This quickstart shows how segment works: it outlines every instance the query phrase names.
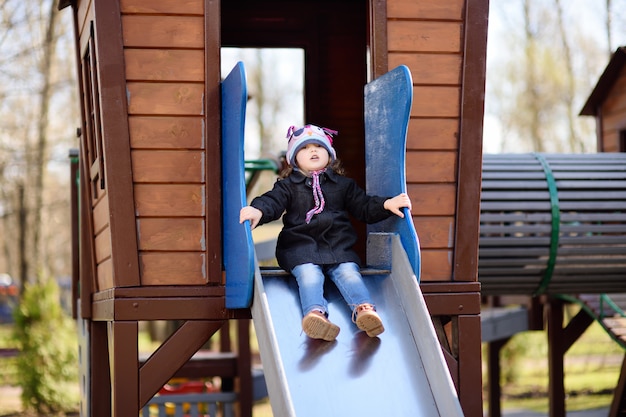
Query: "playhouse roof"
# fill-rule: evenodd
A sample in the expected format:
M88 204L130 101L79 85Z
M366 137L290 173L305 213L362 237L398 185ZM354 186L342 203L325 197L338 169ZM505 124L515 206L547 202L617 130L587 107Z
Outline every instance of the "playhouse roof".
M626 45L618 48L612 56L608 64L582 109L579 114L593 116L597 115L597 110L603 103L619 76L622 69L626 63Z
M58 9L61 10L65 8L70 5L72 4L71 0L59 0L58 5Z

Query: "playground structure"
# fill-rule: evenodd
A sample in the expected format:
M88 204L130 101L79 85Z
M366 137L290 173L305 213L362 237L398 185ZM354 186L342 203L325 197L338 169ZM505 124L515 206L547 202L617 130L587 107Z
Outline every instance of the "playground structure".
M444 355L466 416L482 414L480 363L480 302L476 275L480 174L482 107L488 6L486 1L425 2L371 1L298 2L198 1L178 2L132 0L110 1L61 1L60 7L71 6L75 27L79 81L83 112L80 142L80 235L75 282L80 284L78 317L84 329L84 415L129 415L138 411L180 369L184 369L195 352L232 318L248 319L249 310L226 308L228 277L223 274L220 141L221 125L219 50L221 46L296 47L305 49L305 119L341 128L342 139L336 147L348 171L365 186L363 86L404 62L412 70L414 97L407 140L407 181L410 195L415 195L413 219L422 238L421 290L444 348ZM154 320L180 320L183 325L144 362L137 354L138 322ZM249 368L244 355L236 355L240 415L250 415ZM361 253L365 254L365 228Z
M483 341L488 342L489 416L500 416L500 388L498 383L500 374L499 352L513 334L520 331L547 328L548 348L550 416L565 416L564 355L595 319L618 345L626 349L626 310L625 283L626 227L623 212L626 205L626 95L624 89L626 78L626 48L620 46L614 53L579 114L596 117L597 155L488 155L484 156L481 201L479 273L482 293L495 305L506 304L507 298L516 297L516 302L525 306L499 318L497 310L490 320L487 316L494 311L484 311ZM609 417L626 416L626 355L609 412ZM580 312L564 326L564 307L568 302L580 305Z
M488 1L421 2L348 0L328 2L204 1L87 0L60 2L60 7L71 6L74 19L80 92L83 113L80 134L80 205L75 282L80 289L77 316L83 330L83 415L126 416L136 413L175 374L186 367L197 350L233 318L245 328L250 309L226 307L229 277L223 270L220 141L222 137L219 56L221 46L298 47L305 50L305 120L339 128L343 139L335 146L349 172L365 187L366 167L364 145L364 85L403 63L411 69L413 96L407 139L406 178L409 194L414 196L412 219L421 236L421 290L463 411L468 416L482 415L480 352L480 302L477 268L481 142ZM148 358L142 361L137 352L138 323L153 320L178 320L183 324ZM238 340L235 378L241 415L250 415L250 367L245 354L246 341ZM363 226L360 252L365 259L366 230ZM315 25L302 26L302 15Z
M80 207L74 232L76 316L82 330L83 416L133 416L175 375L203 372L223 377L223 388L236 388L239 414L251 415L252 381L247 331L251 314L247 301L237 304L237 276L225 270L227 256L241 256L224 248L223 199L222 172L223 107L219 52L221 47L297 47L305 50L305 119L341 129L336 148L348 170L364 187L376 161L366 161L364 86L404 63L411 71L413 98L406 140L406 184L413 201L412 220L421 242L420 289L463 413L469 417L482 416L480 285L478 281L481 210L482 128L488 0L390 0L379 2L361 0L276 2L236 0L229 1L61 0L58 7L71 7L74 19L82 118L79 161L80 180L73 207ZM182 324L149 358L140 358L136 349L140 321L176 320ZM204 369L192 371L195 353L219 331L222 353L204 361ZM532 297L531 315L546 307L553 313L550 329L556 329L563 300ZM549 246L536 256L547 263L534 264L542 278L552 258L559 265ZM237 320L238 338L236 350L223 330L231 320ZM493 282L484 282L483 289L496 295L506 293ZM363 226L360 253L366 259L368 234ZM553 363L558 377L558 358L567 346L557 346ZM267 382L276 392L284 381L279 376ZM552 378L554 402L559 401L558 378ZM604 283L609 293L618 280L613 277ZM303 30L302 16L315 23Z
M622 210L626 205L626 153L601 153L587 155L535 154L485 155L483 162L479 256L479 273L482 294L496 307L507 304L507 298L522 306L518 309L505 308L499 318L496 311L483 311L483 341L488 342L489 392L489 416L500 416L500 386L494 382L500 380L499 352L511 336L521 331L547 329L549 352L548 356L550 408L551 416L565 415L564 355L595 319L622 348L626 348L625 329L626 256L626 218ZM624 416L624 368L615 391L610 417ZM582 307L581 311L564 326L564 305L574 302ZM485 327L490 325L490 313L494 322L492 330Z

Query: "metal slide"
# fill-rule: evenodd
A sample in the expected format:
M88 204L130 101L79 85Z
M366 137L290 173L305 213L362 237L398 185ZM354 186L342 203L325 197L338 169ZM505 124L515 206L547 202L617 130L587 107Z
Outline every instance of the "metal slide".
M382 233L370 235L368 245L377 245L392 254L391 272L380 275L365 275L364 278L376 304L386 330L378 338L370 338L352 323L350 310L333 284L327 284L330 319L342 328L336 341L330 342L309 339L301 330L301 311L295 279L287 274L265 275L257 267L252 312L271 404L275 416L352 416L367 415L425 417L441 416L450 417L463 415L457 395L418 284L398 235Z
M419 288L420 253L419 243L410 214L405 208L403 219L395 216L368 228L368 264L383 269L364 276L387 330L377 338L370 338L352 323L350 310L333 284L328 284L330 318L342 328L337 340L332 343L310 339L300 331L302 314L295 280L282 271L263 275L256 262L249 224L239 225L239 211L246 201L244 178L243 124L245 120L246 86L243 64L239 62L222 83L223 250L226 280L226 308L251 308L272 409L276 417L318 417L376 415L398 417L462 416L460 404L429 314ZM407 67L400 66L365 86L366 164L367 193L382 195L394 195L406 191L405 170L406 137L412 97L412 81Z

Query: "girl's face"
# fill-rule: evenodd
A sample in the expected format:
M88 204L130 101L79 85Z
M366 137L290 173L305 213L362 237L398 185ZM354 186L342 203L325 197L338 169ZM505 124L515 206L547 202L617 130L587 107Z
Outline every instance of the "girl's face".
M310 172L324 169L330 163L330 156L326 148L316 143L308 143L296 153L296 162L299 169L308 175Z

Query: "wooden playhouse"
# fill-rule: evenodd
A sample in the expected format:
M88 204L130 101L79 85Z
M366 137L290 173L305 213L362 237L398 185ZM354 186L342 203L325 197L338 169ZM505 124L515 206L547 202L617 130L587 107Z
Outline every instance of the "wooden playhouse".
M75 279L79 301L78 317L83 328L84 414L96 416L133 416L228 320L249 318L249 310L226 308L221 238L220 95L220 47L298 47L305 52L305 119L341 129L343 139L335 145L351 175L363 184L365 173L363 146L363 86L402 63L411 69L414 96L408 132L406 179L413 204L413 219L422 247L421 287L465 415L482 416L480 289L477 277L482 148L482 130L488 12L488 0L297 0L293 1L211 0L60 0L59 5L73 15L82 121L79 131L80 206ZM178 320L183 324L149 359L140 362L137 351L138 323L153 320ZM247 362L240 354L237 377L245 379ZM250 415L250 406L241 406L241 415Z

